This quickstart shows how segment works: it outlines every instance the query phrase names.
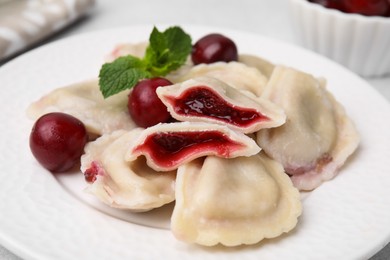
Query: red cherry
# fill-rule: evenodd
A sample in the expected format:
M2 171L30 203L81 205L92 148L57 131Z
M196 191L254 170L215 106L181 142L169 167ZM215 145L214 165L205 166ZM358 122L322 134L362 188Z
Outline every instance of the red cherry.
M321 5L327 8L335 9L341 11L345 12L344 4L344 0L310 0L310 2L316 3Z
M388 14L390 7L390 2L387 0L344 0L345 11L348 13L356 13L368 16L385 16Z
M62 113L49 113L39 118L35 123L32 129L29 142L32 153L40 164L47 169L53 172L63 172L68 170L78 163L88 139L87 132L83 123L76 118L70 115Z
M194 45L192 51L191 57L194 64L206 63L207 64L219 61L223 61L227 62L232 61L238 61L238 53L237 48L234 42L230 39L220 34L209 34L198 40Z
M156 93L156 89L161 86L173 85L169 80L162 78L151 78L142 80L133 88L128 97L128 109L131 116L134 121L138 126L145 128L163 122L168 122L171 118L166 106L161 102Z

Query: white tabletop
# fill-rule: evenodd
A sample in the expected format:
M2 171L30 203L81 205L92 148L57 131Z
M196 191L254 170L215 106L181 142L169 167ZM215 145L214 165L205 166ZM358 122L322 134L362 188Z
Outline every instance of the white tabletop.
M185 24L203 25L228 28L260 34L272 38L294 44L295 42L290 23L287 0L241 0L237 1L229 0L210 0L206 1L182 0L148 0L140 1L118 0L97 0L95 8L91 11L87 17L74 24L47 41L53 41L81 33L104 29L137 24L170 24L174 25ZM390 77L383 78L366 79L370 84L390 101ZM374 260L381 260L390 259L390 245L388 245L371 259ZM8 259L10 260L21 259L0 245L0 259Z

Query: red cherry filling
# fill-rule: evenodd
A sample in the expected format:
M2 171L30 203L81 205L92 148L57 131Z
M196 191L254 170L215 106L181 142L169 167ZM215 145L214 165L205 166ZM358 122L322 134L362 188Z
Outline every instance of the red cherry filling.
M104 169L100 166L98 162L94 161L91 164L90 168L86 169L84 173L84 177L87 182L92 183L96 181L98 175L104 175Z
M187 90L180 96L176 98L171 96L167 98L168 102L174 107L176 113L180 115L212 118L222 122L240 127L246 127L254 123L270 119L253 109L234 106L227 102L211 89L207 87L199 86Z
M150 155L151 159L157 164L165 168L169 168L177 165L186 158L191 155L204 152L205 151L211 151L215 152L222 157L229 157L230 153L243 147L243 145L232 140L222 133L215 130L208 131L169 132L161 132L150 135L145 139L144 143L136 147L133 151Z
M318 173L322 171L324 167L330 163L333 159L330 154L326 153L325 153L315 161L312 163L305 166L300 166L296 167L286 166L284 167L287 174L291 176L296 175L301 175L311 171L314 171Z

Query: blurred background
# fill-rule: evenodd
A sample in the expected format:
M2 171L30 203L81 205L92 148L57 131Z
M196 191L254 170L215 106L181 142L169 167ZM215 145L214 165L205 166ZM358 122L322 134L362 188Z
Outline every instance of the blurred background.
M164 0L144 0L140 1L130 0L0 0L0 68L25 52L51 42L82 33L138 24L169 24L174 25L185 24L209 26L226 28L258 34L292 44L299 45L292 23L289 0L206 0ZM390 101L390 75L371 78L364 79ZM0 259L7 259L14 260L19 258L0 245ZM390 247L388 246L371 259L380 260L390 259Z

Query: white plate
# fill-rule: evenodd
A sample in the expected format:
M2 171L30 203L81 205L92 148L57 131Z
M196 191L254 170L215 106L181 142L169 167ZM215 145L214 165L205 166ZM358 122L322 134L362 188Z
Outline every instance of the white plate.
M127 214L119 215L102 212L76 192L84 186L80 173L67 177L63 175L56 178L37 164L30 153L28 143L29 134L32 124L24 115L27 105L54 88L97 76L104 57L117 43L143 41L147 39L152 26L135 26L126 28L96 32L66 39L39 48L24 55L1 67L0 71L1 97L0 132L1 161L0 168L0 243L22 257L32 259L126 259L154 258L165 259L210 259L215 257L249 259L353 259L370 257L390 241L390 174L389 170L390 148L390 104L366 83L358 77L327 59L296 47L251 34L222 29L188 26L182 26L196 39L207 33L216 31L226 34L235 40L241 53L250 53L262 56L274 62L293 66L327 78L330 90L343 105L356 124L362 138L359 149L343 168L339 176L317 189L303 200L304 211L297 227L293 232L280 238L261 242L257 245L232 248L217 247L207 248L185 244L174 239L169 230L148 227L138 215L141 222L128 219ZM159 221L148 216L147 220L161 224ZM168 215L163 212L162 221L167 220Z

